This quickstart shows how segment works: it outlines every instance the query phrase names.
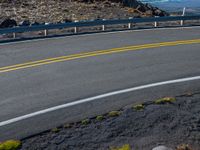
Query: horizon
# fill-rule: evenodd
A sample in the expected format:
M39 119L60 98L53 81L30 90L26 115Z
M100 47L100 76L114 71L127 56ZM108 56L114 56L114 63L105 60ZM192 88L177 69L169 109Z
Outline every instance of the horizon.
M189 15L190 13L195 14L200 14L200 1L198 0L139 0L144 3L149 3L166 11L173 12L178 12L182 11L182 10L185 6L187 11L188 11Z

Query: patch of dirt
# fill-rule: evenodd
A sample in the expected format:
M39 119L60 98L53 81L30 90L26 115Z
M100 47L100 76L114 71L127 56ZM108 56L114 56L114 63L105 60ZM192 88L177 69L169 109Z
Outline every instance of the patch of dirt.
M76 123L72 124L66 128L66 125L53 131L49 131L33 137L26 139L22 140L23 144L21 150L43 150L47 149L58 150L78 150L82 149L87 150L104 150L109 149L110 146L121 146L125 144L130 144L133 150L149 150L158 145L165 145L169 147L174 148L178 145L184 143L188 144L192 146L193 150L199 150L200 146L200 93L185 95L176 97L176 101L172 103L162 104L155 104L152 102L146 102L144 110L135 110L131 107L127 107L121 110L121 114L119 116L111 117L110 118L108 114L104 115L104 119L102 121L98 121L94 118L90 119L90 123L84 125L80 123Z

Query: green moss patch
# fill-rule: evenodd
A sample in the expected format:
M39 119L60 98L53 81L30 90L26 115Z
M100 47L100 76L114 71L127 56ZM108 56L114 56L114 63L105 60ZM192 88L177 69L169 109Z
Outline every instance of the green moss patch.
M81 124L83 125L87 125L91 122L90 121L89 119L85 119L81 121Z
M155 104L159 104L172 103L176 101L176 98L172 97L165 97L154 101Z
M135 110L140 111L144 109L145 108L144 104L136 104L138 105L134 105L133 108Z
M53 128L51 131L55 133L57 133L61 130L58 128Z
M16 140L9 140L7 141L6 141L2 143L0 143L0 150L16 150L20 148L22 144L21 143L20 141Z
M129 144L126 144L121 147L111 147L110 150L131 150L131 148Z
M122 113L119 111L112 111L108 113L108 117L116 117L120 115Z
M104 118L104 116L100 115L96 117L97 122L98 121L102 121Z

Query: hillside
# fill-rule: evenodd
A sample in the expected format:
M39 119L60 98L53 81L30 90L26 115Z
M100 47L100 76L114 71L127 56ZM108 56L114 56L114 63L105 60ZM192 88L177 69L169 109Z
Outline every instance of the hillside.
M18 23L25 20L29 20L31 22L37 22L41 23L44 22L54 22L52 23L61 22L79 20L89 20L100 19L123 18L136 17L155 16L153 15L163 16L167 15L167 13L149 5L145 5L135 0L107 0L103 1L99 0L94 1L92 0L73 0L75 1L69 0L0 0L0 21L4 20L7 18L15 19Z

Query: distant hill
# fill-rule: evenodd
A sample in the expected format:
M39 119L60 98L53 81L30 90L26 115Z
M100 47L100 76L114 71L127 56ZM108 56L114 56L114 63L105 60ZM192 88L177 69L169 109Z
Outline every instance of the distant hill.
M132 17L140 17L161 16L165 16L169 14L159 9L148 4L144 4L139 1L135 0L0 0L0 21L9 18L16 20L17 23L24 21L33 23L36 22L42 23L47 22L51 22L53 23L79 20L85 20L106 19L122 19Z

